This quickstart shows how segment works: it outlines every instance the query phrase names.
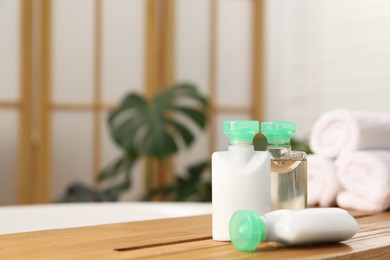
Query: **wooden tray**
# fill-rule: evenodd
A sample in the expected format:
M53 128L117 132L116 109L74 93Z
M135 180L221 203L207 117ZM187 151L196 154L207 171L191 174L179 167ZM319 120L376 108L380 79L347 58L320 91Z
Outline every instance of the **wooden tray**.
M4 235L0 236L0 259L144 259L247 259L251 258L258 259L362 259L390 259L390 212L371 214L352 212L359 223L360 227L358 234L350 240L340 243L317 246L289 247L270 242L261 244L255 252L238 252L229 242L216 242L211 239L211 215L171 219L124 223L77 228L51 230Z

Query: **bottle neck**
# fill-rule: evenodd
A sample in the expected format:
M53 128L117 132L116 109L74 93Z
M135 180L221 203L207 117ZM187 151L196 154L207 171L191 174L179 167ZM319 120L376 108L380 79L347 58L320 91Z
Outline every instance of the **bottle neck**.
M229 151L241 151L246 150L244 151L249 151L253 152L254 151L254 147L252 143L230 143L229 147L228 148Z
M265 232L264 236L260 242L265 242L269 241L270 235L270 231L268 227L267 219L263 216L258 216L261 222L262 221L264 225L264 234Z
M286 159L290 157L291 151L291 147L289 142L285 143L268 143L267 148L271 156L271 159Z
M243 146L248 145L252 145L253 147L253 143L250 141L246 142L241 140L237 141L238 140L231 141L233 140L229 140L229 144L230 146L233 145L239 145Z
M228 148L229 154L230 154L230 158L232 163L238 166L243 166L247 164L253 155L254 151L254 147L253 144L243 143L237 143L235 144L230 144Z

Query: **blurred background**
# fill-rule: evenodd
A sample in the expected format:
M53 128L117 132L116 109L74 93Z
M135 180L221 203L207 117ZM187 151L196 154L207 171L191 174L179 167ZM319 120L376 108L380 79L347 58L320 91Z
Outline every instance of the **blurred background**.
M103 169L125 151L110 138L107 117L128 93L137 93L149 100L180 82L191 82L208 101L208 123L203 130L188 123L196 139L189 148L183 147L156 168L154 175L163 175L169 172L183 172L191 164L209 160L212 151L227 149L228 142L220 129L224 119L248 119L280 121L296 121L298 127L297 138L304 140L318 116L327 110L338 108L390 111L390 1L380 0L149 0L0 0L0 205L43 203L59 200L72 183L78 182L97 190L105 185L97 180ZM124 200L142 199L149 189L184 181L173 176L145 185L148 165L140 158L132 169L132 186L117 199ZM206 170L201 179L207 182L209 175Z

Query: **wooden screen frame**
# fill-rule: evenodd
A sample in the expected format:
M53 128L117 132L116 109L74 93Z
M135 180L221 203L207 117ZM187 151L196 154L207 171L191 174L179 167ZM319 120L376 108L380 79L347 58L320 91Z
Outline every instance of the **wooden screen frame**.
M52 10L52 0L41 0L39 1L21 1L21 43L20 47L21 61L20 101L0 101L0 109L16 109L20 114L19 153L19 166L17 200L19 204L49 202L51 191L51 136L52 132L51 117L54 111L92 112L93 116L93 175L95 179L101 168L102 133L101 124L102 114L112 109L116 105L103 103L102 98L101 68L102 64L102 0L95 0L94 41L95 54L93 103L53 103L51 95L51 82ZM209 155L216 149L216 117L221 114L249 114L253 118L260 121L264 120L264 45L263 26L264 0L253 0L252 15L252 81L251 85L252 99L249 106L245 107L221 106L216 104L217 88L217 57L218 45L217 38L218 28L217 24L218 0L209 0L210 11L209 50L209 87L211 110L209 134ZM175 78L174 64L175 46L175 10L176 0L145 0L145 38L146 42L145 59L145 95L151 97L174 82ZM38 60L32 60L33 32L33 23L34 5L38 5L41 13L40 24L40 54ZM32 114L33 109L33 89L39 90L39 97L40 101L38 111L39 117ZM167 169L160 165L157 185L165 185L169 180L163 178ZM33 77L33 66L38 66L40 75L37 79ZM99 186L95 180L95 187Z

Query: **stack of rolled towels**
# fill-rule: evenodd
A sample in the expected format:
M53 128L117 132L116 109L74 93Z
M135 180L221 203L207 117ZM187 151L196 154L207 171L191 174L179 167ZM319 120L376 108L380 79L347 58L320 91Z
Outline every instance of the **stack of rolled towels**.
M341 207L364 211L382 211L390 208L390 113L343 110L335 110L323 114L315 123L310 136L310 145L314 154L308 156L308 204L312 206L317 205L321 207L325 207L337 205Z

